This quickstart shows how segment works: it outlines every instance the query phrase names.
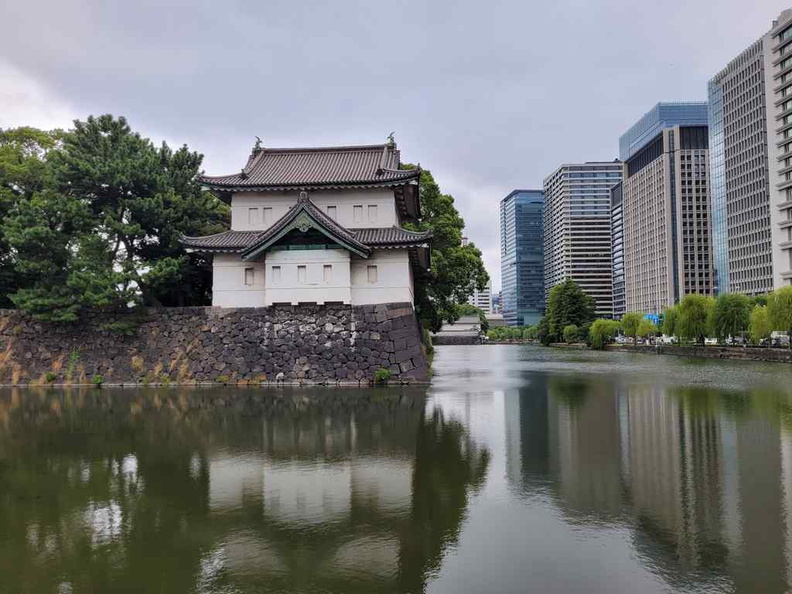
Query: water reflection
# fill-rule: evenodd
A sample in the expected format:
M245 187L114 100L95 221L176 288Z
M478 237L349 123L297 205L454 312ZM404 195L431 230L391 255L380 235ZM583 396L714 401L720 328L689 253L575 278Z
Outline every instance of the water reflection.
M516 495L528 501L547 496L570 524L629 531L639 561L675 589L705 589L745 592L787 592L792 561L792 433L789 418L792 397L787 390L731 390L646 383L627 378L533 372L524 386L504 393L507 478Z
M426 405L424 391L391 389L346 393L334 390L265 392L221 390L55 391L7 391L0 393L0 573L7 591L100 591L227 592L248 591L423 592L427 578L439 568L445 552L456 544L471 493L484 483L490 456L457 421Z

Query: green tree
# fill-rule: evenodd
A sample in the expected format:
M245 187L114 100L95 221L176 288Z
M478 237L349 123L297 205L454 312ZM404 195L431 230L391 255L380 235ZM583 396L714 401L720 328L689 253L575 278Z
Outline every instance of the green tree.
M637 339L639 335L639 327L643 318L642 314L635 312L628 312L623 315L621 319L621 328L626 337L627 336L633 338L633 343L637 345Z
M743 294L726 294L719 295L715 301L711 311L711 318L710 323L713 334L721 341L739 336L748 330L752 305L752 300Z
M750 315L748 332L752 343L759 344L764 340L770 338L772 331L772 327L769 316L767 306L763 305L755 305L752 310Z
M18 202L3 222L3 234L17 255L16 268L32 280L11 296L16 305L42 319L66 321L75 319L82 307L125 307L130 303L161 305L206 304L210 290L208 261L185 254L180 244L181 235L201 235L221 231L228 218L228 208L208 192L203 192L195 180L203 157L183 147L173 152L165 143L159 148L130 129L125 119L107 115L76 122L74 129L57 135L58 144L45 152L42 186L30 200Z
M475 289L482 290L486 288L489 278L483 263L480 251L472 242L462 246L462 232L465 224L454 204L454 198L450 195L442 193L429 170L422 170L420 184L421 218L419 223L404 225L413 230L429 230L433 232L431 269L426 273L415 278L415 290L416 312L423 325L433 331L437 332L445 321L452 322L458 318L456 304L465 303ZM403 168L412 168L414 165L404 164Z
M596 319L591 325L589 332L589 343L592 348L598 350L602 349L614 340L620 329L620 323L614 320L604 319Z
M536 340L538 332L538 327L535 325L526 327L523 333L523 338L526 340Z
M566 343L574 343L578 341L580 337L580 332L578 326L571 324L564 327L563 332L563 338Z
M547 346L552 343L553 339L549 329L549 325L548 321L547 316L543 316L537 325L537 331L536 338L542 345Z
M637 330L637 334L643 339L649 338L653 336L656 336L659 330L656 324L649 319L643 318L640 322Z
M21 203L31 200L45 189L50 178L46 157L47 153L58 145L59 132L48 132L28 127L14 129L0 130L0 221L4 221ZM28 279L16 265L13 249L4 234L0 233L0 306L9 307L14 305L10 297L21 287L35 278Z
M704 346L709 324L709 318L710 312L713 306L713 298L698 294L690 294L685 296L679 306L679 318L677 324L677 331L680 336L689 340L695 341Z
M671 337L676 336L678 332L679 312L679 306L673 306L663 310L663 322L662 329L663 333Z
M773 291L768 297L767 311L774 330L785 331L790 338L789 343L790 348L792 348L792 286L786 286Z
M562 340L563 328L569 325L574 325L580 328L592 322L595 317L595 302L593 298L585 293L574 280L568 279L551 288L548 300L546 317L550 342Z

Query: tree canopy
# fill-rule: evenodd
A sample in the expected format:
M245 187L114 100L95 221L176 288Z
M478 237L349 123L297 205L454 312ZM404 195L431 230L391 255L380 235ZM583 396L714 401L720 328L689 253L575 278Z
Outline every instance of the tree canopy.
M569 325L574 325L581 329L589 326L595 317L595 300L583 291L577 283L570 279L567 279L552 288L549 294L547 305L546 319L549 335L552 341L560 341L563 337L563 329Z
M745 295L739 294L726 293L718 296L712 307L710 324L713 334L721 341L739 336L748 330L752 305L751 299Z
M420 184L421 218L420 223L404 226L413 230L429 230L433 232L431 269L428 273L416 276L415 283L416 311L423 325L433 331L438 331L444 322L452 322L459 318L458 305L466 302L475 289L484 290L489 280L479 249L472 243L462 244L464 221L457 210L452 195L442 193L429 170L422 170ZM404 168L411 168L415 166L405 163Z
M28 128L0 131L0 199L4 213L0 253L12 262L15 278L7 281L6 294L15 305L39 318L52 321L72 321L85 307L118 308L132 304L185 305L206 303L210 288L208 263L201 258L186 255L178 240L183 235L201 235L221 231L228 222L228 207L200 187L196 180L203 157L184 146L175 151L163 143L159 148L132 130L125 119L105 115L75 122L72 131L48 133Z
M621 327L625 336L633 338L633 342L637 344L637 339L639 335L639 328L643 318L642 314L635 312L628 312L623 315L621 319Z
M790 348L792 348L792 286L785 286L774 291L768 296L767 305L767 312L772 325L775 330L787 332L790 339Z
M703 345L706 337L709 325L709 318L710 312L713 306L713 298L698 294L689 294L684 297L679 306L679 318L677 324L677 332L681 337L698 342Z

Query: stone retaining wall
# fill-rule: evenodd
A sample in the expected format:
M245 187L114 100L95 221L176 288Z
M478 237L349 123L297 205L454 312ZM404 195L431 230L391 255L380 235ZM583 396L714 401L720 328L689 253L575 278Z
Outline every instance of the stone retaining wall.
M144 310L134 319L132 315L87 314L81 322L72 325L48 324L33 320L14 310L0 310L0 383L84 383L101 374L105 383L184 383L212 381L273 382L279 377L289 382L368 382L379 368L390 369L393 379L419 381L428 380L427 362L421 342L421 333L411 303L396 303L364 306L286 306L232 309L206 308L152 308ZM131 336L102 329L107 323L135 321Z
M787 348L734 347L708 346L686 346L664 345L653 346L641 345L608 345L606 349L610 351L633 352L652 354L662 354L696 358L728 359L792 363L792 351Z

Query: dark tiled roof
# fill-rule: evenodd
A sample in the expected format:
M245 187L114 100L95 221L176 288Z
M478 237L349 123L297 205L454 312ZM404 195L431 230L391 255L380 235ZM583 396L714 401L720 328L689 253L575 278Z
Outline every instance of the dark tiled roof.
M303 192L298 199L296 206L292 207L289 211L269 228L258 235L251 244L242 250L242 256L246 259L253 256L260 251L292 229L297 225L297 220L302 214L306 215L317 224L334 239L360 255L367 255L369 250L367 246L356 239L350 232L324 213L308 198L307 193Z
M412 232L394 227L384 228L348 229L349 233L358 241L366 246L374 248L381 247L411 247L427 243L431 238L431 232ZM262 231L227 231L222 233L204 237L184 237L182 243L187 248L200 251L221 251L238 252L258 242L257 239L262 235Z
M373 145L338 147L277 149L269 148L255 149L242 173L222 176L201 176L198 180L207 186L220 190L245 189L249 190L286 189L307 189L349 186L397 185L419 177L420 169L400 170L400 154L394 145Z
M362 243L371 247L396 247L401 246L408 247L418 245L422 245L428 242L432 235L430 231L422 232L413 232L395 227L389 227L387 228L375 228L353 229L348 230Z

